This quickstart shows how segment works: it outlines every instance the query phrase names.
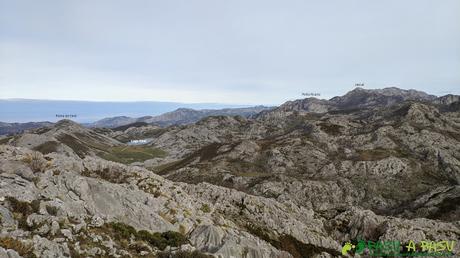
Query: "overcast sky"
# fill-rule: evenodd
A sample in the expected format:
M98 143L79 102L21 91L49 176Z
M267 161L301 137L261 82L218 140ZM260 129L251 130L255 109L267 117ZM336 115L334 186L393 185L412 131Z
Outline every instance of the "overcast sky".
M329 98L352 89L355 83L363 82L368 89L392 86L417 89L440 95L449 93L460 94L460 0L387 0L383 1L319 0L315 1L271 0L123 0L39 0L0 0L0 98L68 99L77 100L149 100L246 104L278 104L290 99L302 98L301 92L320 93L322 98Z

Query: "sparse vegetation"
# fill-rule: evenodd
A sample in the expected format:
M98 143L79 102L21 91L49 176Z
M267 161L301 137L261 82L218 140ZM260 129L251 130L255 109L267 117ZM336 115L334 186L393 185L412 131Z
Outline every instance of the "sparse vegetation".
M136 236L137 232L132 226L122 223L117 222L113 222L108 225L113 229L113 230L116 234L115 233L115 238L120 239L128 239L132 236Z
M186 227L182 224L180 224L179 227L179 232L183 235L184 235L188 232L187 231ZM1 223L1 219L0 221Z
M390 156L390 152L389 150L379 149L374 149L370 150L361 150L357 151L358 157L357 155L356 160L365 161L379 160L382 159L386 158Z
M116 165L110 165L106 167L100 168L95 170L91 170L85 169L82 173L83 176L98 178L100 178L106 180L106 181L119 184L128 182L129 174L128 175L122 166L114 164Z
M136 238L147 242L151 245L156 247L162 250L168 246L172 246L174 247L179 246L185 243L186 239L183 235L177 232L171 231L160 233L157 232L153 233L143 230L142 230L137 233Z
M158 254L158 258L211 258L215 256L213 256L202 253L198 251L189 252L185 251L180 251L178 252L173 253L167 252L162 252Z
M203 204L201 207L201 211L205 212L206 213L212 212L211 211L211 209L208 204Z
M111 130L116 131L124 131L129 128L135 127L139 127L148 126L148 123L144 122L133 122L135 123L131 123L126 125L116 127Z
M66 134L65 134L57 137L56 138L61 142L71 148L80 158L84 158L90 151L90 150L87 146L86 148L86 144L81 142L80 140L70 135Z
M100 152L99 156L107 160L128 164L135 162L142 162L146 160L158 157L162 157L166 156L166 152L165 152L160 149L148 146L119 146L110 148L105 152Z
M10 140L14 137L11 136L9 137L7 137L0 139L0 145L3 144L7 144L9 141Z
M218 155L217 154L218 149L223 145L219 143L212 143L208 145L195 152L180 160L171 162L156 167L151 169L156 173L162 175L185 166L194 160L198 158L200 159L200 162L206 161L211 159Z
M28 258L36 258L36 257L33 253L33 248L31 245L25 244L19 240L15 239L11 237L0 237L0 246L6 249L10 249L14 250L20 255L23 257Z
M185 244L186 240L185 236L180 233L172 231L162 232L163 233L156 232L152 233L148 231L144 230L137 231L131 226L118 222L108 223L108 226L113 233L115 238L119 240L125 239L129 239L132 237L139 241L144 241L148 243L152 246L162 250L168 246L176 247Z
M353 159L357 161L368 161L379 160L387 158L391 156L402 158L406 158L410 157L410 154L406 151L402 149L370 149L368 150L357 150L357 154Z
M21 214L26 217L34 213L38 213L40 205L40 201L38 200L34 200L31 202L27 202L18 200L13 197L9 196L5 198L8 202L13 212Z
M171 223L171 224L175 224L177 221L173 215L168 212L167 213L165 212L160 212L159 215L165 220Z
M13 213L14 217L18 222L18 227L27 230L31 230L31 229L27 223L27 217L32 214L34 213L38 213L39 211L40 205L40 201L38 200L33 200L31 203L27 202L18 200L14 197L8 196L6 199L8 202L10 206Z
M56 216L58 212L58 208L54 206L46 205L46 209L47 213L53 216Z
M39 152L33 152L31 153L27 153L23 159L24 162L27 163L33 172L44 172L48 165L49 164L47 160L43 158L43 155Z
M246 227L249 232L254 235L268 242L279 250L283 250L288 252L295 258L311 257L322 252L327 252L331 254L337 255L341 254L336 250L323 248L309 244L306 244L298 240L294 237L289 235L283 235L279 236L271 235L265 230L259 226L248 224Z
M33 149L36 151L38 151L42 153L42 154L46 154L54 152L58 151L57 150L58 145L59 147L59 143L54 141L50 141L43 143Z
M341 134L341 130L343 127L343 126L335 124L327 123L320 123L319 125L322 131L323 131L330 135L337 136Z

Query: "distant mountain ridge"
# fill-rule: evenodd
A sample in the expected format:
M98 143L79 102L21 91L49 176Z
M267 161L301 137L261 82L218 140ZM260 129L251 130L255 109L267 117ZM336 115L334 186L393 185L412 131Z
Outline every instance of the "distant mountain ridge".
M129 128L131 123L134 126L139 126L145 123L164 127L174 125L182 125L194 123L208 116L240 116L248 118L258 118L262 119L266 118L283 116L293 112L301 112L324 113L332 111L338 111L342 112L356 109L380 107L387 107L408 100L426 102L439 106L441 111L456 111L460 110L460 96L451 94L439 97L415 90L406 90L393 87L381 89L366 89L358 87L341 96L334 97L328 100L313 98L300 99L292 101L288 101L277 107L256 106L252 107L236 108L210 109L201 109L181 108L155 116L144 116L136 118L125 116L108 117L92 123L83 124L88 127L125 128ZM47 121L45 122L13 123L6 123L0 122L0 135L14 134L22 132L26 130L52 125L53 123Z
M415 90L406 90L392 87L381 89L366 89L358 87L342 96L338 96L327 100L312 98L308 98L289 101L272 110L261 112L258 117L263 117L278 116L283 113L288 112L301 112L324 113L331 111L339 110L343 111L357 109L379 107L386 107L409 100L427 102L431 102L438 105L445 105L447 101L441 101L445 96L437 98L437 96L428 94L424 92ZM450 97L450 103L455 102L456 97Z
M22 132L26 130L43 127L49 126L53 125L53 123L46 121L42 122L37 122L17 123L8 123L0 122L0 135L3 135L14 134Z
M240 108L210 109L197 110L188 108L181 108L156 116L146 116L138 118L133 118L124 116L105 118L88 125L91 127L104 127L113 128L141 122L149 124L155 124L161 126L180 125L193 123L198 121L205 117L222 115L231 116L236 116L251 117L263 111L272 109L271 107L259 106L254 107Z
M37 122L44 121L56 122L68 115L73 115L72 119L77 122L82 123L90 123L107 117L120 116L127 116L136 117L161 115L161 114L175 110L179 108L208 109L237 108L244 107L247 105L236 105L212 103L186 103L172 102L150 101L130 101L126 102L118 101L85 101L63 100L48 100L26 99L0 99L0 121L4 122L13 123Z
M154 124L162 126L178 125L194 123L205 117L210 116L222 115L250 117L255 115L262 111L271 109L273 107L258 106L253 107L214 109L201 109L197 110L189 108L180 108L170 112L167 112L157 116L145 116L137 118L134 118L126 116L120 116L104 118L93 123L84 123L83 125L90 127L99 127L116 128L141 123ZM5 135L21 133L27 130L43 127L52 126L53 122L45 121L43 122L11 123L0 122L0 135Z

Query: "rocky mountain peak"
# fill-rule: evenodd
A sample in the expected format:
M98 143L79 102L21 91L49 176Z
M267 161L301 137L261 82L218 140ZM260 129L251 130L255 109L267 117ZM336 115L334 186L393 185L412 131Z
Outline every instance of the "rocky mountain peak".
M361 108L365 107L386 106L390 106L407 100L430 101L434 100L436 96L427 94L427 93L421 91L400 89L395 87L391 87L380 89L365 89L358 87L353 90L340 97L336 97L329 100L334 103L335 106L342 108Z
M381 89L365 89L361 87L357 87L342 96L339 96L326 100L314 98L308 98L289 101L276 108L275 109L263 112L259 116L260 118L283 117L293 112L325 113L330 111L347 110L362 109L382 107L387 107L407 101L416 101L431 102L435 100L436 96L428 94L424 92L410 89L410 90L401 89L396 87L389 87ZM447 102L448 100L442 101Z
M445 105L449 105L454 103L456 102L460 102L460 96L458 95L449 94L440 97L435 100L434 101L435 104Z
M345 94L342 98L345 97L360 94L365 94L369 95L372 94L376 95L393 96L399 96L404 98L405 99L419 99L432 100L436 98L436 96L432 95L430 95L422 91L419 91L411 89L408 90L402 89L395 87L388 87L381 89L365 89L361 87L356 87L356 88L352 90ZM338 97L336 98L340 98L342 97Z
M81 130L85 130L85 128L81 125L80 124L68 119L62 119L64 120L60 120L54 124L53 128L60 129L66 129L70 131Z

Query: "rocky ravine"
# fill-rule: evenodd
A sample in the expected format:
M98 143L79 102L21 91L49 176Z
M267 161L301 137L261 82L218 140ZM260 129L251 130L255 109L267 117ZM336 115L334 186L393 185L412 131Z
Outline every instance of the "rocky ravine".
M314 111L309 108L323 101L308 99L289 103L251 119L225 116L209 117L191 125L162 128L151 126L128 128L123 131L84 128L70 121L61 121L54 126L3 139L0 148L0 257L182 257L341 257L341 246L346 242L362 238L369 240L398 240L402 242L428 240L458 240L460 236L460 143L460 117L456 96L440 98L414 91L403 91L392 88L374 91L359 89L328 101L328 108ZM123 142L144 137L153 139L148 145L131 147Z

